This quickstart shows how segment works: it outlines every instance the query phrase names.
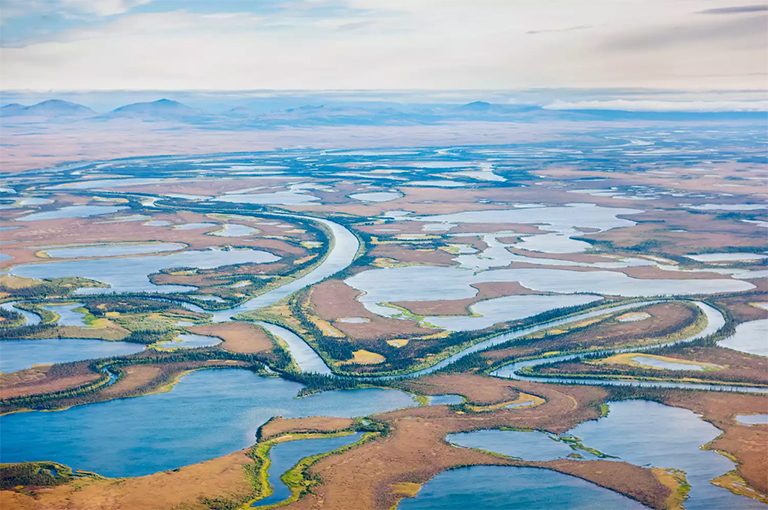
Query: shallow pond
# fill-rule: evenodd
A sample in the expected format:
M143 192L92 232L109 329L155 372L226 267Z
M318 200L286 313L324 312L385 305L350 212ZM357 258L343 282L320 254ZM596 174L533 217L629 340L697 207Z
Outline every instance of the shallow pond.
M450 188L454 188L465 187L468 185L466 183L450 180L428 180L426 181L412 181L402 185L405 186L428 187Z
M82 303L71 303L69 304L45 305L42 308L56 313L59 317L56 323L60 326L85 326L86 324L84 318L86 314L75 310L82 307Z
M336 322L347 323L357 324L366 323L370 322L370 319L365 317L344 317L336 320Z
M647 509L643 505L620 494L568 475L541 469L504 466L475 466L456 469L440 473L422 487L415 498L406 498L398 505L397 510L462 510L471 509L496 510L633 510Z
M686 257L702 262L719 262L742 261L755 261L768 258L768 255L756 253L706 253L708 254L690 255L686 255Z
M640 365L659 369L672 370L682 370L703 371L705 368L701 365L695 363L675 362L671 362L648 356L641 356L633 356L631 360L639 364Z
M642 400L610 402L608 417L583 423L571 430L569 434L581 439L583 445L636 465L679 469L686 472L686 478L691 487L685 506L687 510L722 508L758 509L764 507L760 502L741 496L737 496L724 489L711 484L710 480L736 468L732 461L714 451L704 450L700 447L715 439L722 432L690 411ZM480 431L449 436L452 442L530 460L549 460L565 457L574 452L567 445L557 442L541 432L497 431Z
M424 321L439 328L451 331L467 331L484 329L498 323L529 317L554 309L585 304L601 300L599 296L581 295L516 295L490 299L478 302L470 307L474 315L470 316L441 316L425 317Z
M174 230L193 230L205 228L216 227L220 225L216 223L201 222L197 223L188 223L184 224L174 225Z
M513 209L472 211L441 215L425 216L408 218L415 221L453 223L475 223L498 224L502 223L519 224L541 224L547 226L546 230L565 233L570 233L573 228L582 227L595 228L601 231L622 227L627 227L635 225L634 221L618 218L619 215L641 214L642 210L622 208L611 208L588 204L579 203L562 206L546 207L520 207Z
M107 179L92 179L50 186L49 189L57 189L61 188L72 189L79 189L84 190L91 189L108 188L134 186L163 183L169 180L161 178L109 178Z
M106 206L84 205L79 205L75 206L68 206L55 210L35 213L15 219L18 221L37 221L58 219L71 218L80 218L113 213L128 208L124 206Z
M70 362L91 359L105 358L115 356L123 356L140 352L145 348L141 344L122 342L116 342L88 339L40 339L36 340L0 340L0 372L7 373L29 368L35 365Z
M149 220L150 217L145 215L126 215L124 216L113 216L110 220L98 222L98 224L123 223L131 222L144 221Z
M406 267L374 269L361 272L345 280L351 287L366 292L358 299L369 311L384 316L397 315L397 310L380 304L404 301L433 301L437 295L443 300L456 300L474 297L478 292L471 284L487 282L518 282L525 287L536 291L564 293L588 293L634 297L672 295L707 294L748 290L755 287L748 282L728 279L645 279L633 278L621 272L605 271L573 271L560 269L536 268L503 269L475 272L455 267L410 266Z
M702 204L704 205L689 206L689 208L699 210L713 210L736 211L745 211L767 209L768 206L763 204Z
M120 292L170 292L191 290L195 287L176 285L155 285L150 282L148 276L163 269L178 267L213 268L228 265L248 263L268 263L278 260L278 257L264 251L247 249L231 250L210 249L198 251L189 251L160 255L140 256L121 259L118 261L111 259L79 260L20 265L12 269L11 273L20 276L38 279L71 276L83 277L109 284L110 288L90 288L77 291L86 294Z
M242 237L251 235L259 231L252 227L244 225L238 224L225 224L221 230L211 233L211 235L219 236L224 237Z
M768 424L768 414L756 414L752 415L736 415L736 421L742 424L757 425Z
M259 376L247 370L202 370L187 375L169 392L76 407L54 413L32 412L1 416L0 456L4 462L51 460L111 477L138 476L179 467L221 456L252 445L255 441L255 430L273 416L296 417L318 415L340 417L364 416L415 405L410 395L396 390L370 389L325 392L299 399L295 398L302 385L276 377Z
M195 348L206 347L216 345L222 342L221 338L194 334L180 334L174 341L162 342L156 345L164 349L185 348Z
M401 197L400 193L392 192L368 192L366 193L357 193L349 195L349 197L359 201L370 202L385 202L395 200Z
M446 394L444 395L437 395L429 396L429 405L455 405L462 404L464 401L463 397L459 395Z
M358 432L350 435L337 437L296 440L277 444L269 452L271 463L268 469L268 481L274 488L273 494L254 503L254 507L265 506L278 503L289 498L291 494L290 488L284 484L280 478L283 474L304 458L332 451L355 442L363 435Z
M718 342L719 346L751 354L762 356L768 356L768 319L761 319L742 323L736 326L734 334L731 336Z
M532 250L533 237L539 240L535 242L547 242L549 234L545 234L525 237L522 243L512 244L506 244L499 241L498 237L518 237L517 232L502 232L491 234L476 234L481 237L487 248L477 253L473 247L465 245L451 245L459 250L460 255L453 259L463 268L482 270L507 266L516 262L548 266L573 267L590 267L607 269L655 265L651 260L635 258L625 258L617 259L605 257L605 262L581 262L565 259L559 259L539 257L531 257L520 255L510 252L507 248L520 248L523 243L529 251L547 251L545 250ZM447 224L426 224L423 229L440 227ZM564 242L570 245L575 241L566 238ZM566 253L583 250L577 249L563 251Z
M53 258L103 257L110 257L128 255L136 255L183 250L186 246L176 243L148 243L144 244L104 244L51 248L46 248L42 252Z
M637 322L645 320L651 318L651 315L645 312L635 312L633 313L628 313L618 317L615 320L619 322L625 322L623 323L632 322Z
M319 201L319 198L302 190L293 190L289 191L282 191L253 194L234 194L222 196L215 199L215 201L234 203L259 204L266 205L311 205Z

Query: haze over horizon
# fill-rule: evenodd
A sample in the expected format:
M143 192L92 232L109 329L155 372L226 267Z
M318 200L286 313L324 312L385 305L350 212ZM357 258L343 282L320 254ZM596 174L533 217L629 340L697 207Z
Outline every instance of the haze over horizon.
M484 0L294 0L205 2L169 0L3 0L0 36L3 68L0 89L6 98L12 91L46 92L48 99L63 91L253 91L257 90L414 92L442 90L453 92L473 90L487 93L470 99L494 99L493 90L570 89L574 97L549 96L548 103L595 101L578 96L591 89L645 92L651 102L660 89L665 100L718 102L764 100L768 67L766 30L768 5L735 0L674 0L665 2L642 0L571 2L551 2Z

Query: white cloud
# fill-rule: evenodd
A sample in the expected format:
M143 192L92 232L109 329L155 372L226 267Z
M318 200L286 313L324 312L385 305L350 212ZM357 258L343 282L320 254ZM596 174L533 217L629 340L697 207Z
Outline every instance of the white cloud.
M686 89L763 89L768 68L768 53L761 34L740 35L736 44L721 44L730 32L717 32L704 51L699 44L626 44L627 36L641 42L645 34L657 34L684 25L697 34L716 26L727 16L705 16L695 13L704 9L735 6L737 0L687 0L683 3L658 0L512 0L339 0L326 15L305 12L307 3L272 14L214 15L180 11L149 14L126 14L94 26L81 27L44 39L27 41L2 51L1 89L67 90L156 89L238 90L269 89L514 89L538 87L571 87L586 88L631 87ZM80 9L115 12L145 0L65 0ZM326 2L311 2L319 6L331 6Z
M75 10L83 13L94 14L100 16L110 16L124 13L137 6L150 3L153 0L61 0L62 7Z
M557 100L543 107L546 109L555 110L608 110L638 112L768 112L768 101L673 101L651 100L619 100L604 101L583 101L569 102Z

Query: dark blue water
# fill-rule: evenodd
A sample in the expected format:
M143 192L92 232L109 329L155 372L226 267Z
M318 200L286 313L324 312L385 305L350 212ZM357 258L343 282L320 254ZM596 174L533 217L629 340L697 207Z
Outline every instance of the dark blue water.
M735 463L716 452L700 448L720 435L720 431L691 411L642 400L610 402L608 417L582 423L570 431L570 435L580 438L584 446L593 448L618 460L644 467L674 468L685 472L686 480L691 486L685 506L686 510L737 509L743 510L765 508L763 504L711 484L711 480L735 468ZM563 458L574 452L566 443L555 441L548 434L536 432L491 430L449 435L448 441L462 446L478 448L527 460L549 460ZM595 458L586 451L575 450L586 459Z
M542 469L501 466L476 466L448 471L439 474L422 487L415 498L404 499L397 508L401 510L467 510L471 509L496 510L633 510L647 509L643 505L620 494L568 475Z
M104 341L91 339L41 339L37 340L0 340L0 372L8 373L32 367L37 364L50 364L128 355L142 351L144 346L136 343Z
M302 385L275 377L258 376L246 370L206 370L189 374L170 392L76 407L60 412L27 412L0 417L0 463L48 460L112 477L139 476L192 464L224 455L255 444L255 430L273 416L296 417L321 415L339 417L363 416L415 405L409 394L394 390L372 389L326 392L299 399L295 398Z
M710 480L736 468L735 463L714 451L701 449L701 446L713 440L720 435L721 431L689 410L667 406L654 402L634 400L610 403L608 416L599 420L582 423L570 432L574 435L583 439L583 444L595 448L604 453L617 456L622 460L637 465L679 469L685 471L687 480L691 487L688 500L683 504L687 510L732 509L764 509L765 505L755 500L733 494L727 490L711 484Z
M254 507L264 506L278 503L290 497L291 493L289 487L283 483L280 477L302 459L315 455L332 451L355 442L360 439L363 433L356 433L351 435L338 437L298 440L278 444L271 449L270 454L271 463L268 472L269 481L274 487L274 492L269 496L254 503Z

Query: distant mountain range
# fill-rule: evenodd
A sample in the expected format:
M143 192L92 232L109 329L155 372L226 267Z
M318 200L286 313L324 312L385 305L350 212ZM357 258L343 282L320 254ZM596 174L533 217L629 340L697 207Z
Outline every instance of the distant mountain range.
M195 109L173 100L165 99L161 99L153 102L143 102L135 103L119 107L109 113L102 115L102 117L118 118L121 117L142 117L147 118L151 117L162 118L172 118L203 115L205 112Z
M145 122L157 122L162 121L205 126L220 129L269 129L285 126L384 125L412 125L454 121L519 122L523 123L550 120L586 121L593 120L616 121L647 120L689 121L706 120L765 120L766 112L637 112L606 110L552 110L533 105L499 104L477 101L460 105L404 104L396 106L376 107L365 105L352 106L308 105L265 113L240 106L222 113L212 113L191 107L170 99L133 103L100 114L85 106L67 101L52 99L33 105L9 104L0 108L0 117L26 122L106 122L117 119L133 119Z
M0 116L18 116L41 117L48 117L48 118L65 116L70 117L83 117L96 115L96 112L86 106L62 100L52 99L35 104L31 106L26 106L15 103L6 105L0 108Z

